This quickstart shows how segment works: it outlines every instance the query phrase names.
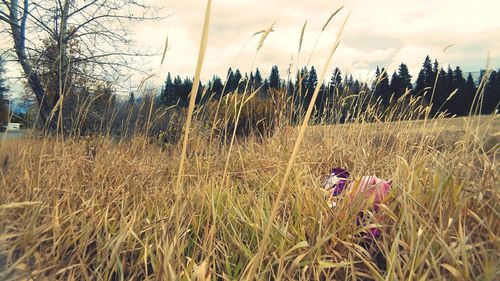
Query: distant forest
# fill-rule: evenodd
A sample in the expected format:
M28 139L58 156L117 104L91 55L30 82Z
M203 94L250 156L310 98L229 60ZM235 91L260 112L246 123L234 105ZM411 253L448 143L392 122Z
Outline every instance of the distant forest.
M158 7L133 0L104 1L23 1L23 7L16 1L1 1L0 21L3 28L0 32L10 38L8 44L1 45L0 68L0 124L18 119L27 125L40 126L48 132L127 134L140 129L152 135L174 124L183 124L190 93L193 87L193 79L169 73L160 89L146 81L152 77L139 68L134 58L155 55L143 50L134 50L131 43L129 26L115 23L127 20L132 23L162 19ZM268 77L264 77L261 70L254 69L248 74L236 69L229 69L224 77L213 76L196 94L196 121L215 130L217 126L228 127L233 118L235 128L245 127L249 130L259 126L270 128L296 124L301 121L307 108L314 108L311 124L358 122L380 122L449 116L491 114L497 110L500 100L500 69L483 71L478 75L463 73L460 67L444 67L437 61L427 56L419 73L410 74L407 65L402 63L393 74L382 68L377 68L370 82L358 80L337 68L324 79L319 77L314 66L289 71L273 66ZM4 61L14 61L22 72L24 93L13 100L6 99L9 92ZM146 76L134 93L127 89L125 83L133 74ZM331 15L324 27L341 8ZM272 26L262 34L272 32ZM165 51L169 48L166 41Z
M500 69L491 71L486 79L482 78L487 74L485 70L481 70L479 77L476 81L470 72L466 77L460 67L444 69L437 60L432 61L428 55L424 61L414 84L406 64L401 63L398 69L391 74L384 69L377 67L374 78L371 84L354 79L352 75L341 73L340 68L335 68L328 83L321 83L319 95L314 108L320 115L328 106L328 102L351 95L356 95L361 92L370 93L372 101L380 100L380 106L387 107L391 101L401 98L405 93L414 98L421 97L421 102L427 105L432 104L432 110L433 114L444 113L449 115L464 116L470 114L490 114L499 108L500 98ZM226 82L216 75L205 85L208 93L204 95L198 93L197 104L202 104L213 99L217 100L231 93L240 93L249 92L256 91L260 97L265 98L274 91L286 92L288 96L293 97L297 109L304 110L308 107L313 92L318 85L318 74L314 65L309 69L304 67L292 77L287 73L285 78L280 72L277 66L273 66L269 77L262 77L261 72L258 68L254 71L242 74L239 69L229 69L227 73ZM189 77L183 78L168 73L159 97L159 101L162 105L183 107L187 106L193 81ZM471 108L476 108L475 112L470 112ZM475 94L480 93L484 91L483 96ZM481 86L483 80L486 84Z
M432 61L427 55L417 76L413 80L406 64L402 63L391 75L383 68L377 68L371 82L359 81L349 74L343 73L336 67L324 83L320 83L316 67L304 67L296 73L281 73L277 66L272 66L269 77L264 77L258 68L249 73L241 73L239 69L229 69L225 78L215 76L204 85L200 85L196 101L200 119L210 124L210 120L225 120L223 127L231 127L230 114L241 96L252 96L252 101L244 108L239 123L235 127L239 128L246 134L258 127L260 133L281 124L296 124L301 121L311 102L314 91L319 86L318 96L315 102L312 123L327 124L363 121L374 122L409 120L438 116L461 116L493 113L499 109L500 97L500 70L482 71L475 78L469 72L465 78L460 66L444 69L437 60ZM64 101L64 126L79 133L101 131L123 134L143 128L151 134L164 131L168 128L175 128L176 132L170 135L178 135L183 124L182 113L187 106L193 82L189 77L182 78L169 72L160 90L147 90L148 95L130 92L127 100L119 99L112 85L97 83L94 88L78 84L81 80L75 80ZM0 123L6 123L9 119L6 81L2 74L6 71L0 58ZM26 112L12 116L13 121L31 124L38 119L39 107L32 101ZM49 95L57 93L57 79L50 70L47 75L42 77ZM223 110L219 110L220 100L224 100ZM151 119L155 125L146 125Z

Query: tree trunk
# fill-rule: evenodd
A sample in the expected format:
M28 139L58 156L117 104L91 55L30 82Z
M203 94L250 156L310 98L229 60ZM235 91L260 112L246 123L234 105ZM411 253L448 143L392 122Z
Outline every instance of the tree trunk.
M18 0L11 0L9 19L14 43L15 51L18 58L19 62L28 81L28 83L35 95L40 109L40 116L41 120L45 126L50 129L55 129L57 124L50 115L52 110L52 106L50 106L46 98L44 89L36 72L32 67L27 57L25 45L25 41L26 23L28 14L27 13L29 5L29 0L24 0L24 6L20 24L18 19L19 11Z

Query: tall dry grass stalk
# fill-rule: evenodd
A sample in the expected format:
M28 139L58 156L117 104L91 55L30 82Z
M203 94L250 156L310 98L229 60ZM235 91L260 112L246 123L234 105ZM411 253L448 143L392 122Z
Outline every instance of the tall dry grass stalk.
M307 19L304 23L302 28L301 31L299 42L298 52L300 55L301 50L304 37L305 31L307 24Z
M168 48L169 44L168 45L169 41L168 43L168 37L167 35L166 40L164 46L164 48L160 64L160 66L162 66L164 62Z
M206 8L202 34L200 44L199 51L193 84L193 87L190 94L190 98L189 105L187 113L187 119L184 128L184 132L182 149L179 167L177 176L176 189L176 198L179 199L179 195L181 190L184 166L189 139L189 137L194 109L196 98L198 91L200 79L201 72L206 51L208 38L208 34L210 23L211 4L211 0L208 0ZM178 220L175 227L178 228Z
M256 49L257 52L261 49L267 37L271 31L272 31L275 24L276 23L272 23L267 29L266 28L262 34Z
M269 220L262 238L260 242L259 249L251 263L249 265L246 278L249 279L254 279L255 272L262 262L262 255L264 250L266 249L271 229L273 226L274 220L277 214L286 185L287 186L289 177L294 164L307 128L309 126L309 122L320 88L320 86L316 87L312 97L304 119L301 126L291 155L276 198L275 198L271 212L269 216ZM329 68L333 56L339 44L342 33L349 16L347 16L337 35L337 37L327 58L319 79L319 81L323 81Z
M330 23L333 18L345 7L343 6L341 6L331 14L322 27L320 33L319 33L312 50L311 51L307 64L308 66L310 62L312 58L312 57L315 52L317 45L320 39L322 34L326 29Z

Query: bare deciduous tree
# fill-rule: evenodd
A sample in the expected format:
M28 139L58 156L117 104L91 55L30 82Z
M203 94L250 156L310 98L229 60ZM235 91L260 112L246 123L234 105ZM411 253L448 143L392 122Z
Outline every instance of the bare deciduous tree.
M141 52L137 52L133 49L129 30L130 22L159 19L159 9L140 0L0 0L0 23L4 24L2 31L9 33L12 43L10 48L15 54L16 60L21 67L28 84L38 102L41 121L51 129L55 129L58 124L62 125L63 120L61 111L65 96L72 92L73 88L71 76L76 75L86 78L90 82L115 81L122 77L124 69L134 69L133 58L148 55ZM57 82L49 87L43 73L40 64L53 66L51 70ZM78 45L78 53L67 54L72 42ZM55 49L57 55L47 55L47 51Z

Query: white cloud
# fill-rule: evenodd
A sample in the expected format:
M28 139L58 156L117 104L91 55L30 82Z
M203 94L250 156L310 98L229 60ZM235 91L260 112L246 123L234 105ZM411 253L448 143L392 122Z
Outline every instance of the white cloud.
M212 9L210 34L202 78L206 80L214 74L224 77L228 67L239 67L243 72L251 70L258 38L249 38L256 31L261 30L276 21L275 31L270 34L256 58L252 68L259 67L266 76L272 65L277 64L283 77L292 58L296 62L300 33L304 20L308 20L301 53L299 57L300 64L306 64L314 48L310 63L321 69L334 41L339 28L347 14L351 12L340 46L334 57L332 67L337 66L342 70L351 72L362 79L378 65L386 67L390 73L402 62L406 62L415 77L426 54L445 64L462 65L465 71L475 71L485 66L488 51L492 58L490 66L500 67L500 25L496 15L500 9L500 1L496 0L350 0L338 1L316 0L305 1L293 0L214 0ZM132 27L138 48L153 48L161 53L166 37L169 36L169 48L163 68L159 71L159 56L145 65L159 73L158 82L162 81L168 71L183 76L192 76L195 69L206 1L194 0L152 0L157 4L165 7L164 12L173 14L158 22L145 22ZM331 22L314 49L321 28L328 17L342 5L346 6ZM455 44L444 53L443 48L450 44Z
M465 71L474 71L484 67L488 50L493 58L492 63L494 67L500 66L500 39L500 23L496 19L496 11L500 10L500 1L492 0L475 1L463 0L416 0L396 1L392 0L316 1L281 0L275 1L226 0L213 2L210 37L203 75L206 80L213 74L224 75L229 66L238 67L245 71L250 71L258 38L248 40L252 33L263 28L276 21L275 32L270 34L257 58L254 66L260 67L266 75L272 65L277 64L284 75L292 57L296 59L301 27L307 18L308 22L299 63L306 64L322 26L331 13L345 3L345 9L335 17L322 35L315 49L311 63L321 68L344 18L350 10L351 16L346 27L343 41L334 58L334 65L362 76L377 65L393 70L402 62L407 63L415 77L424 57L428 54L446 64L463 65ZM167 71L184 75L192 75L195 65L205 5L205 0L168 1L165 5L174 15L149 28L135 27L145 36L159 39L148 41L148 46L160 48L164 41L163 37L168 35L172 46L167 56L167 63L162 74ZM444 53L443 48L450 44L455 44Z

